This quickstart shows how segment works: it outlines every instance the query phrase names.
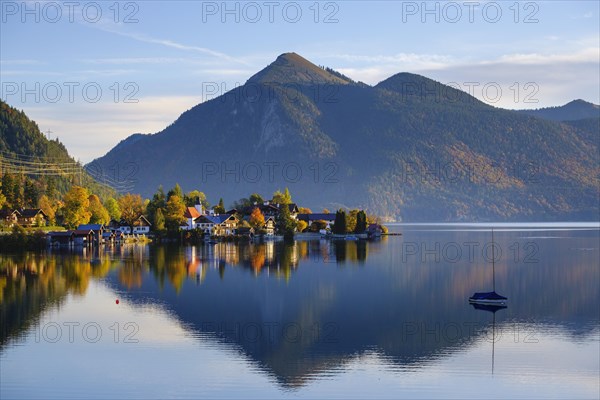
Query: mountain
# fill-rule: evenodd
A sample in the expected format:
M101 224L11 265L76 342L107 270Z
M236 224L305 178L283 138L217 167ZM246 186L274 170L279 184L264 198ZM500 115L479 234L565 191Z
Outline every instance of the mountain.
M563 106L543 108L531 110L519 110L520 113L526 114L553 121L569 121L593 118L600 118L600 106L580 99L569 102Z
M159 133L127 139L88 167L106 169L117 163L127 163L134 166L130 181L134 191L150 196L160 184L170 188L178 181L184 190L200 189L214 202L222 195L227 204L255 192L267 195L288 186L295 201L319 212L322 208L361 207L392 220L418 221L598 219L598 179L599 173L598 134L587 127L545 120L514 111L500 109L484 104L468 94L422 76L406 73L397 74L374 86L356 82L330 69L318 67L295 53L284 54L241 86L185 112L172 124Z
M100 184L77 162L70 156L66 148L58 139L48 140L45 135L41 133L37 124L27 117L25 113L14 108L0 100L0 177L2 181L0 188L0 207L4 206L13 208L32 207L37 207L39 198L45 194L51 199L57 199L69 190L72 184L78 184L103 197L115 194L114 190L108 186Z

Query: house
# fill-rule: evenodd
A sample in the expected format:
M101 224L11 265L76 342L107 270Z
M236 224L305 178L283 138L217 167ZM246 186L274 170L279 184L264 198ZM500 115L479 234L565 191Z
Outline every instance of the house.
M114 242L121 242L123 239L123 232L122 232L119 230L113 230L112 232L114 235Z
M255 232L254 228L250 227L240 227L236 229L236 233L237 235L246 237L251 238L254 236Z
M104 225L105 224L82 224L77 227L77 230L84 231L92 231L93 233L93 241L98 244L102 243L103 235L103 233L107 230Z
M114 231L109 231L111 230L103 232L102 237L102 239L103 243L108 244L112 244L115 242L115 238L116 236Z
M27 227L38 226L46 226L48 221L46 214L39 208L33 209L23 209L19 211L18 222L21 226Z
M269 201L266 201L262 204L256 204L245 207L241 210L233 209L226 212L229 214L239 213L243 215L250 215L255 208L259 208L261 212L265 218L271 217L275 218L279 215L281 208L282 204L273 203ZM287 205L290 212L291 217L296 220L299 210L295 202Z
M20 217L21 216L19 210L4 209L0 211L0 217L2 221L6 227L12 227L17 224Z
M218 215L201 215L194 220L195 227L202 230L204 233L216 236L224 236L233 235L238 223L238 219L234 215L224 214Z
M50 232L47 234L47 238L49 245L54 246L61 246L61 247L73 245L75 236L74 231L70 230L68 231L64 231Z
M186 224L181 226L181 230L192 230L197 228L195 221L198 218L202 215L204 215L204 211L199 199L197 197L195 207L187 207L184 213L184 217L186 220Z
M186 219L186 223L181 226L182 231L183 230L192 230L197 228L195 222L196 219L202 215L198 211L195 207L187 207L184 213L184 218Z
M140 215L136 221L134 221L133 232L135 234L148 234L150 231L151 224L148 220L144 215Z
M68 231L73 233L74 237L73 238L73 244L80 246L85 246L93 244L96 235L93 230L81 229L76 229L78 230Z
M107 227L114 235L114 240L117 242L121 240L123 236L123 234L127 234L131 233L131 229L123 219L119 221L113 219L108 223Z
M275 219L272 217L267 217L269 218L265 218L265 225L264 223L263 228L265 231L265 235L269 236L273 236L275 232Z
M122 219L119 223L119 230L121 233L122 234L131 234L132 232L131 226L130 226Z
M326 224L326 228L329 229L331 228L335 221L336 213L313 213L311 214L297 214L297 219L307 222L308 225L311 226L311 224L317 221L324 221Z
M265 218L271 217L275 218L279 213L279 205L273 204L270 203L272 202L267 201L262 204L258 206ZM249 212L250 215L255 207L256 206L251 206Z
M373 238L380 237L384 231L381 225L377 224L369 224L366 232L369 238Z
M290 204L288 204L288 206L290 213L291 217L296 220L299 212L299 209L295 202Z
M264 234L270 236L274 235L275 231L275 218L270 216L268 217L264 217L265 221L260 230L259 233L263 233L260 231L264 231ZM243 217L243 220L249 223L250 223L250 217L251 216L247 215Z

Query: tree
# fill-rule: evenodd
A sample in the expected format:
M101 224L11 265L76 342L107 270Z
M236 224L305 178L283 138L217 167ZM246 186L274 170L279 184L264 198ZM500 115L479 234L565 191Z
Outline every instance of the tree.
M197 190L193 190L184 196L184 202L187 208L188 207L194 207L196 204L197 199L199 199L201 204L204 209L208 209L210 205L206 198L206 196L204 193Z
M360 210L356 209L352 209L347 213L346 218L346 228L347 232L354 232L354 230L356 226L357 220L357 216Z
M25 176L24 182L23 195L23 203L25 207L35 207L37 204L40 196L40 192L38 187L35 182Z
M71 189L64 195L63 200L64 204L63 209L63 215L64 221L62 222L70 228L74 228L81 224L85 224L89 222L91 214L88 210L89 204L89 195L88 190L82 187L73 185Z
M346 212L342 209L341 209L336 212L336 216L334 224L332 230L334 234L346 234L347 227L346 220Z
M165 228L165 218L163 212L161 208L158 208L154 214L153 225L154 230L159 231L163 231Z
M215 206L214 210L215 214L224 214L226 211L224 205L224 203L223 198L220 198L217 206Z
M259 208L255 207L252 212L250 216L249 221L250 225L256 229L262 229L265 223L265 219L263 214Z
M110 197L105 200L104 206L106 209L108 213L110 218L119 221L121 217L121 211L118 204L117 200L112 197Z
M273 195L272 202L276 204L291 204L292 200L291 195L287 187L286 187L283 194L279 190L273 193Z
M88 210L91 214L90 219L90 223L97 224L106 224L110 221L110 217L108 212L105 208L97 195L93 194L88 197L89 203Z
M167 195L167 200L171 198L174 195L178 196L181 199L183 199L183 194L180 185L177 183L174 187L174 188L169 191Z
M167 229L171 231L175 231L179 230L179 228L185 221L184 213L186 208L182 198L176 195L172 195L169 199L166 206L165 223Z
M125 222L128 226L132 227L135 221L144 213L143 200L139 194L131 194L129 193L122 196L118 199L118 205L121 212L121 217Z
M293 236L296 226L296 221L292 218L288 206L283 206L285 207L280 207L280 210L276 218L276 228L278 233L283 235L287 237Z
M283 204L291 204L293 202L292 199L291 195L288 188L286 187L284 191L284 197L285 203Z
M2 189L3 193L6 198L6 202L10 208L22 208L24 199L24 192L22 182L22 177L18 175L9 173L5 173L2 177Z
M39 201L38 202L38 206L44 213L47 217L50 225L54 225L55 223L56 209L55 207L46 195L42 195Z
M297 229L299 232L303 232L308 226L308 224L307 222L303 220L299 220L297 223Z
M302 214L312 214L312 210L309 208L303 207L299 207L298 210L299 213Z
M252 205L257 204L263 204L264 202L264 200L261 195L257 193L254 193L250 195L248 199L249 201Z
M241 198L233 203L233 208L240 210L241 210L247 207L250 207L252 204L248 198Z
M316 220L318 221L313 221L310 226L310 230L314 232L318 232L321 230L325 230L327 227L327 222L324 220Z
M330 210L326 208L324 208L322 212L325 214L330 214Z
M147 217L150 221L154 221L156 211L159 209L163 209L163 217L164 215L164 211L166 208L166 204L167 200L162 185L160 185L149 202L146 208Z
M361 210L361 211L358 212L356 220L356 225L354 231L354 233L361 234L365 232L367 228L367 217L365 212Z

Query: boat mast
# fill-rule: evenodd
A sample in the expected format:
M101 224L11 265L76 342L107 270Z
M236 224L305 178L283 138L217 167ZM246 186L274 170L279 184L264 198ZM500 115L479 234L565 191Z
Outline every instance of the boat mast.
M493 290L495 293L495 250L494 233L493 226L492 228L492 248L493 252L492 253L493 271Z

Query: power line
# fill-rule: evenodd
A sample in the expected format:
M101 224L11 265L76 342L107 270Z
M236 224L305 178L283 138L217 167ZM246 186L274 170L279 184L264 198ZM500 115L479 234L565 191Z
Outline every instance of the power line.
M134 181L119 181L106 174L102 170L98 171L96 166L84 167L78 162L72 161L44 161L44 158L4 151L0 149L0 172L6 173L24 174L38 176L55 176L62 177L78 175L80 184L82 184L84 174L90 177L100 184L111 187L120 192L131 191L134 186Z

